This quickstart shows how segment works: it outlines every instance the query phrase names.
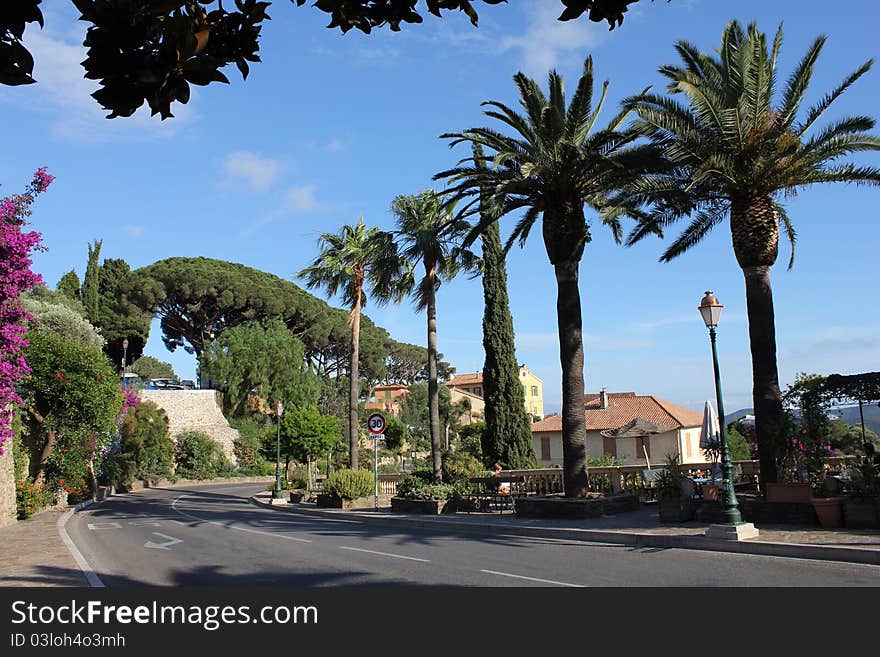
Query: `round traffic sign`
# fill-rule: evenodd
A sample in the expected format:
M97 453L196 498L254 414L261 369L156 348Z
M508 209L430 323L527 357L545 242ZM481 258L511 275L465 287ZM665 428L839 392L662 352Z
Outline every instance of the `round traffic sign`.
M380 413L373 413L368 418L367 425L370 433L375 435L384 433L386 426L385 416Z

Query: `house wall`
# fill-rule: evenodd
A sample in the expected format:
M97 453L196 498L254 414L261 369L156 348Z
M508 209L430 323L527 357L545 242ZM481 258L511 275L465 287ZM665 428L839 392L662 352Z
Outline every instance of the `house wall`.
M527 412L540 418L544 418L543 382L524 366L520 366L520 381L524 388L525 402Z
M652 466L662 464L666 459L667 454L678 454L681 462L693 463L707 461L698 447L700 429L681 429L649 437L649 458ZM542 432L532 434L532 444L540 466L549 467L563 464L562 449L562 432ZM622 465L645 465L645 457L636 438L615 439L617 450L616 457ZM588 431L586 444L588 456L598 460L606 451L603 437L599 431ZM551 458L542 460L541 436L549 437ZM691 456L685 454L686 440L692 443Z
M450 399L453 404L465 399L469 400L471 404L471 409L470 413L464 413L458 422L465 425L482 420L485 416L485 403L483 399L473 394L468 394L455 387L450 387Z

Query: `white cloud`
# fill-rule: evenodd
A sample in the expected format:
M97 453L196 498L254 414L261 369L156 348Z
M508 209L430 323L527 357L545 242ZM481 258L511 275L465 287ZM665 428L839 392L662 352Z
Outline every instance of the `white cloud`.
M330 209L329 205L320 201L314 196L317 188L317 184L310 184L293 187L288 190L285 197L285 209L292 213L315 212L323 212Z
M126 226L127 231L134 237L138 237L144 232L145 228L144 226L134 226L128 225L130 226Z
M173 136L178 128L194 119L195 113L191 105L173 105L174 118L164 121L151 116L146 105L130 117L109 120L105 118L108 113L89 95L99 88L98 82L84 79L84 70L79 63L86 58L86 50L72 34L54 38L51 33L28 29L25 34L25 44L35 58L34 74L37 84L16 89L16 93L7 95L14 102L21 102L51 116L53 133L62 138L80 141L100 141L121 139L167 137Z
M578 20L563 22L557 20L562 7L558 0L537 0L528 8L528 26L524 34L508 36L501 39L499 49L503 52L510 50L519 50L521 55L521 67L527 75L541 79L552 69L559 68L565 65L578 65L585 59L588 49L596 45L602 40L605 30L600 26L582 18Z
M254 191L266 191L276 183L280 175L282 168L280 162L248 151L239 151L227 155L223 163L224 180L222 186L235 188L246 187Z

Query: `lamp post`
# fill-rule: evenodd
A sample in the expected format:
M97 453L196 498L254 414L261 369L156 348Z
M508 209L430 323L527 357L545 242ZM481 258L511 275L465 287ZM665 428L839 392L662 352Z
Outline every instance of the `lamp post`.
M125 384L125 380L127 361L127 350L129 343L129 339L125 338L122 343L123 348L122 371L122 378L123 384Z
M722 395L720 374L716 343L716 328L720 320L723 306L711 291L707 291L698 308L709 331L712 353L720 431L722 482L721 502L722 506L722 524L709 527L707 535L713 537L742 539L756 536L758 532L751 523L744 523L740 514L733 484L732 467L730 459Z
M283 412L283 404L279 400L276 405L277 428L276 445L276 461L275 486L272 497L276 500L283 499L280 477L280 426L281 416Z

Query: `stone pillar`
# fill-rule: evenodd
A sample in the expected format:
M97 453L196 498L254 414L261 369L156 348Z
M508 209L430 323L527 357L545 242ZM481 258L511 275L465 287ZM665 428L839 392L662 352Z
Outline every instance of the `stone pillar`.
M4 526L16 522L16 496L14 476L14 467L12 445L12 440L8 438L4 446L4 453L0 458L0 526Z

